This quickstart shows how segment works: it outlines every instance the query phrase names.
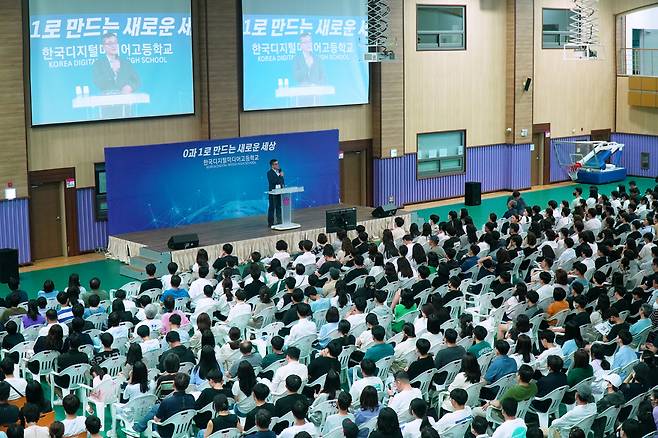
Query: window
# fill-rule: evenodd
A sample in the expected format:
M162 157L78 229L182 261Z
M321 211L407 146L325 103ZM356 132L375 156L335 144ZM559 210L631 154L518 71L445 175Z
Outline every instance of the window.
M466 46L465 19L465 6L439 6L417 5L417 50L421 51L426 50L465 50Z
M418 134L417 139L417 174L418 178L423 178L434 177L446 174L463 173L465 170L465 131L451 131L447 132L427 133Z
M562 48L565 44L569 42L571 18L573 14L569 9L550 9L546 8L542 10L543 21L542 30L542 48L545 49Z

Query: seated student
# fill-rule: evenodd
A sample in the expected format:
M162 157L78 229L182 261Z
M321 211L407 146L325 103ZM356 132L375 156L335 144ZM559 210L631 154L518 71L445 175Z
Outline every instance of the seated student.
M97 416L93 415L88 417L87 417L85 421L85 425L89 438L102 438L102 435L100 433L102 426L100 419Z
M497 428L491 438L506 438L514 436L525 436L525 431L527 427L524 420L521 418L516 418L516 415L518 407L518 402L512 398L507 398L501 401L501 411L504 422Z
M342 348L338 343L330 342L315 358L311 360L308 366L308 381L312 382L322 376L327 374L331 369L339 373L341 369L340 363L337 358L341 354Z
M82 345L80 337L75 334L68 338L70 349L64 353L60 354L57 360L57 372L60 372L73 365L82 364L89 364L89 359L87 354L79 351L79 347ZM69 376L55 376L55 383L61 387L67 387L69 383Z
M481 409L477 409L478 412L482 412L486 410L488 406L496 408L501 407L501 401L511 398L518 402L520 402L533 399L537 392L537 387L536 383L532 381L534 372L531 366L525 364L520 366L517 375L517 383L508 388L501 396L500 400L495 400L484 405ZM495 418L499 413L495 411L491 413ZM497 417L502 420L502 416Z
M477 264L478 259L478 255L480 251L479 246L475 245L470 245L467 255L464 256L461 261L460 267L463 273L467 271Z
M88 307L84 308L83 318L87 318L92 315L97 314L103 314L107 313L107 309L101 305L101 301L99 295L91 295L88 300Z
M261 367L263 370L267 368L275 362L286 358L286 354L283 352L284 340L281 336L273 336L270 342L272 349L272 353L267 354L262 360ZM269 379L271 380L274 374L271 370L266 373L261 372L260 377Z
M270 430L274 425L271 424L271 420L273 416L266 410L260 410L255 417L255 423L257 431L253 433L248 435L251 438L276 438L276 434L271 430ZM248 429L245 428L245 430L250 430Z
M213 404L215 414L211 420L207 423L204 436L209 437L214 432L218 432L225 429L236 428L240 433L244 430L237 415L233 414L229 410L228 398L224 394L220 394L215 396Z
M537 389L536 397L539 398L544 397L552 391L563 386L567 386L567 379L566 375L563 371L563 367L564 363L562 358L557 355L551 355L547 357L548 374L542 377L536 381ZM533 401L532 405L540 412L544 412L549 408L550 404L548 401L540 402Z
M95 354L90 363L92 365L98 365L107 359L113 357L121 355L118 349L112 347L114 340L113 336L109 333L105 332L100 334L99 338L102 346L102 350Z
M611 307L603 314L606 318L611 326L610 330L603 338L605 342L607 342L616 339L619 334L623 331L630 331L630 324L621 319L617 310Z
M93 277L89 282L90 290L81 292L79 297L83 302L86 307L90 305L89 299L93 296L99 297L99 301L109 300L109 294L105 290L101 290L101 281L98 277Z
M0 425L7 425L15 423L19 420L19 410L16 406L8 404L9 399L11 390L9 383L2 381L0 383Z
M59 291L56 290L53 281L48 279L49 280L45 280L43 286L42 290L38 292L38 297L43 297L47 299L54 299L56 298Z
M307 403L304 395L298 393L299 390L302 384L302 379L296 375L289 375L285 381L286 393L287 394L277 400L275 404L275 413L277 417L281 417L292 410L293 407L299 402ZM279 433L284 427L272 425L274 431Z
M517 371L517 365L515 360L508 356L510 345L507 341L500 339L494 343L496 355L492 360L489 367L484 375L484 379L488 384L496 382L500 378ZM492 397L491 393L482 395L483 398Z
M170 348L161 355L158 368L162 371L165 369L164 364L166 357L170 355L174 355L178 356L180 363L189 362L196 364L196 358L193 352L187 347L182 344L181 345L179 333L176 331L170 331L165 338L168 345Z
M452 411L442 416L433 427L442 435L449 428L457 424L460 424L471 421L473 418L472 412L470 407L466 405L468 398L468 393L463 389L457 388L450 391L450 402L452 407Z
M28 301L28 296L26 292L20 288L20 279L12 276L10 276L7 283L10 293L10 295L14 294L18 296L19 303L23 303ZM7 307L5 302L0 298L0 303L3 307Z
M153 264L146 264L145 271L147 275L147 279L141 284L139 292L140 294L145 291L151 289L158 289L163 290L163 285L160 279L155 278L156 271L157 267Z
M343 423L346 419L354 422L355 418L353 414L349 412L352 401L352 398L349 393L343 391L338 394L337 401L338 412L327 417L324 423L321 427L322 433L324 435L338 428L342 427Z
M252 390L256 407L247 414L245 421L244 430L248 431L256 425L257 421L258 413L265 410L270 416L274 416L276 411L274 404L270 403L266 401L270 393L269 387L262 383L257 383Z
M280 438L293 438L302 432L306 432L315 435L316 433L316 429L313 423L307 421L306 419L309 407L306 401L296 401L291 410L295 421L291 426L283 430L279 435Z
M394 355L394 348L392 345L385 342L385 328L379 325L374 327L371 330L373 337L373 344L367 349L363 358L372 360L375 363L381 359L387 357Z
M416 398L423 398L422 394L419 389L411 386L408 374L404 371L401 371L395 374L395 392L388 390L390 398L388 403L388 407L392 408L398 415L402 419L410 420L408 411L412 400Z
M214 368L209 370L206 376L209 386L202 390L195 403L195 409L198 411L205 407L212 402L217 395L222 394L228 397L234 397L230 389L224 387L223 379L223 375L220 369ZM199 429L203 429L212 418L212 414L208 412L196 414L194 421Z
M193 410L195 401L192 395L186 393L189 383L190 378L187 374L177 373L174 379L174 392L169 396L161 401L153 418L157 422L163 422L170 418L177 413L189 409ZM163 427L158 427L158 432L161 437L168 438L172 437L173 426Z
M62 422L64 425L64 436L69 437L74 436L86 431L85 421L87 417L83 416L78 416L77 413L80 408L80 401L75 394L67 394L62 401L62 406L67 417Z
M449 363L461 359L466 352L464 348L456 343L458 335L455 329L446 329L444 334L445 348L440 349L437 353L435 359L435 365L437 369L440 369Z
M24 438L50 438L48 427L38 426L37 423L40 418L40 414L39 406L28 402L21 410L21 415L25 422Z
M0 369L4 375L4 381L8 383L11 389L10 393L9 400L16 400L24 397L27 385L27 381L23 378L19 377L14 377L15 363L10 356L5 356L0 362Z
M171 263L168 263L167 268L168 274L164 275L161 277L161 281L163 285L163 289L161 290L165 291L169 289L171 289L171 279L178 271L178 267L177 263L173 262L169 262ZM186 287L187 285L183 286Z
M181 343L188 343L190 339L188 330L181 329L181 323L182 321L180 315L176 314L172 314L169 319L170 328L169 329L169 333L175 332L178 333ZM164 339L161 346L164 351L167 347L167 343Z
M492 349L491 345L485 340L487 336L487 331L485 327L479 325L473 328L473 332L474 344L468 348L468 353L472 354L477 358L484 354L489 353Z
M253 368L260 367L262 363L262 358L258 352L254 347L251 341L241 341L239 349L242 356L235 361L234 361L233 365L228 372L229 378L233 377L237 375L238 368L241 363L245 361L249 363ZM213 356L214 358L214 351Z
M25 341L24 336L18 332L18 324L14 321L8 321L5 325L5 330L7 333L4 338L2 342L2 348L6 350L10 350L20 343ZM11 355L15 356L14 354Z
M22 307L19 306L20 302L19 294L13 293L6 297L5 302L7 307L0 317L0 322L4 323L8 321L10 316L21 315L26 314L26 310Z
M45 398L44 394L44 390L39 381L31 380L27 383L25 394L26 399L26 403L31 403L36 405L39 407L41 414L44 414L53 411L52 407L49 401Z
M79 317L75 317L71 322L70 327L70 331L69 335L64 343L64 350L67 351L70 347L70 339L75 336L79 337L80 345L93 345L93 341L91 337L88 333L84 333L85 329L85 325L86 321Z
M417 359L409 364L407 370L410 380L413 380L421 374L435 367L433 357L429 352L430 348L430 344L428 340L424 339L418 339L415 344L416 345ZM418 386L416 383L414 386Z
M181 278L177 275L173 275L170 280L170 285L171 287L163 292L159 300L163 303L167 296L172 296L175 300L179 298L189 298L189 294L185 289L181 287Z

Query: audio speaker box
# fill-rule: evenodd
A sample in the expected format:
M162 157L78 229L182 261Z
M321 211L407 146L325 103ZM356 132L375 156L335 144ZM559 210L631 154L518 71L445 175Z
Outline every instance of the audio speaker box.
M465 206L475 206L481 204L481 182L465 182Z
M17 249L9 248L0 249L0 283L8 283L10 277L19 278L19 272L18 263L19 265L18 251Z
M390 203L385 205L379 206L372 211L372 216L376 218L384 218L388 217L393 216L397 213L398 207L394 204Z
M172 235L168 241L167 245L169 249L176 250L180 250L184 249L195 248L199 246L199 240L198 235L194 233L195 234L188 234Z

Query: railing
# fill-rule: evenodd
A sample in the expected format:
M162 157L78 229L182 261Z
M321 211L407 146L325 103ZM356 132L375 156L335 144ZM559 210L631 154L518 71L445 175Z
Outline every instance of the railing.
M617 75L628 76L649 76L658 77L658 49L623 48L618 50L616 63L617 69Z
M417 50L441 50L464 49L464 30L434 31L421 31L420 29L417 33Z

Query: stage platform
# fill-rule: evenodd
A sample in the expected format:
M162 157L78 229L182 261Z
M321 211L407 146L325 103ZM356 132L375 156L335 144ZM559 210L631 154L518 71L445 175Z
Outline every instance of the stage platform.
M172 235L194 233L199 236L199 247L207 250L211 261L215 260L221 252L221 248L224 243L231 243L234 248L234 254L242 261L247 259L253 251L259 251L264 257L270 255L274 250L276 241L281 239L286 241L291 251L296 251L298 242L305 239L315 242L318 234L325 231L325 211L334 209L357 207L357 223L364 225L369 236L380 237L384 229L392 227L394 217L378 219L371 216L373 208L341 204L314 208L295 210L293 214L293 220L302 226L298 229L287 231L275 231L267 227L267 219L265 215L183 226L179 227L138 232L109 237L108 250L108 257L133 265L136 273L148 259L161 259L162 263L172 260L177 263L180 269L187 269L195 263L198 248L175 251L167 249L167 241ZM404 218L408 225L411 221L411 213L399 209L396 215ZM351 231L349 236L354 237L356 232ZM335 235L331 235L330 241L335 240Z

